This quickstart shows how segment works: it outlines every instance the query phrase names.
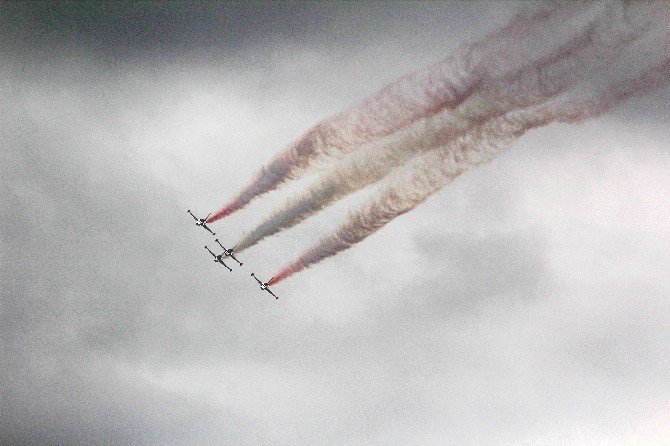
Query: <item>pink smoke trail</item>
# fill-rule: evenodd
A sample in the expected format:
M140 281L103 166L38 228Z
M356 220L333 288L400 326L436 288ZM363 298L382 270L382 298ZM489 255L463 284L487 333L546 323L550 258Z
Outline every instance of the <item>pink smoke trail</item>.
M291 227L349 194L380 180L397 168L421 153L449 144L456 144L458 139L479 132L484 124L511 111L542 103L562 91L580 89L587 92L612 75L608 73L616 68L616 61L622 58L630 60L633 54L645 48L633 43L649 25L648 20L641 23L631 22L622 10L610 9L603 12L577 36L576 40L509 75L480 85L475 93L453 110L447 109L416 122L393 134L368 144L349 155L319 177L311 186L276 209L262 222L246 234L236 245L238 250L244 250L269 236Z
M478 90L457 108L444 110L432 116L419 120L400 131L360 148L322 175L307 189L278 208L260 224L246 234L236 245L238 252L247 249L267 237L293 226L345 196L382 179L396 168L421 153L438 148L479 128L485 123L514 110L536 105L558 94L580 77L580 73L574 71L575 59L585 62L598 55L598 48L590 45L597 35L589 25L575 41L527 67L507 76L483 84Z
M345 223L315 246L305 252L274 276L271 284L276 284L294 274L344 250L363 240L397 217L413 209L462 173L474 167L489 161L499 153L499 148L508 144L530 130L555 122L573 123L597 116L634 95L639 95L654 89L670 84L670 58L666 58L662 65L653 67L636 77L611 86L598 94L586 100L575 95L552 104L539 107L535 110L513 113L501 120L498 131L474 136L471 142L463 142L454 150L440 151L427 155L421 168L410 176L409 180L399 181L385 189L375 198L350 215Z
M319 123L286 149L273 158L237 196L210 217L207 222L217 221L244 207L255 198L274 189L286 181L297 178L320 157L345 155L361 145L395 132L417 120L446 108L453 108L469 97L482 82L508 73L532 61L556 46L560 46L573 39L573 33L591 20L595 7L575 2L567 2L539 6L533 12L521 12L505 27L490 34L480 42L462 47L455 56L391 83L363 102L340 114Z

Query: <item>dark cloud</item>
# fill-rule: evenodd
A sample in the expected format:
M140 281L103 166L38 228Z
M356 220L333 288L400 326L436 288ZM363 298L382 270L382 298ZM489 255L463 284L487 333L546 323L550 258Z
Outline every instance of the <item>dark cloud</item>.
M473 14L483 14L491 5L484 2L473 3L469 5L401 2L360 4L352 2L114 2L39 2L6 2L1 5L3 18L0 22L0 31L6 46L11 42L20 50L36 51L48 57L48 52L78 49L82 54L112 61L132 60L136 59L179 62L179 58L194 53L199 57L223 60L227 57L239 57L241 52L258 50L263 54L284 45L317 48L336 39L344 46L370 44L381 31L400 39L410 36L416 22L428 27L439 27L445 20L468 21Z
M322 27L325 17L319 14L310 14L315 8L298 8L279 3L157 2L29 2L9 2L4 5L4 30L7 35L13 36L22 44L30 48L82 45L88 49L115 58L126 58L150 50L163 57L178 54L197 47L221 46L226 47L256 43L278 36Z

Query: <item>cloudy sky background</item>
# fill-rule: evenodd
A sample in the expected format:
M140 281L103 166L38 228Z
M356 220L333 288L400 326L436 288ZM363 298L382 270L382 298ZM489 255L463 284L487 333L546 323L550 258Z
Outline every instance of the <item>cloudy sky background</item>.
M628 103L582 125L553 125L527 134L492 163L468 173L413 212L398 219L360 245L276 286L279 302L259 290L248 273L267 277L324 234L366 191L243 254L244 267L230 273L212 262L202 247L213 242L184 211L206 214L224 204L268 158L319 120L346 107L398 76L444 57L457 46L503 24L519 7L518 3L407 3L278 5L250 4L47 6L12 3L0 5L0 343L0 444L70 445L75 444L391 444L666 445L670 439L670 129L670 92L666 89ZM300 183L213 226L223 241L234 241Z

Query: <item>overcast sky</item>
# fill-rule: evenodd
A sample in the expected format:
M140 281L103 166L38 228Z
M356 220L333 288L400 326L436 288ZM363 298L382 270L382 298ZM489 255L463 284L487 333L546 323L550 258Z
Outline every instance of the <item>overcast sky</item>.
M203 247L213 239L193 224L185 209L203 215L225 204L265 161L315 123L371 93L395 77L446 57L454 48L504 24L519 8L517 3L219 4L48 4L0 3L0 393L0 445L69 445L318 444L377 445L667 445L670 441L670 114L668 89L634 100L597 119L578 125L556 124L527 134L493 162L466 174L430 200L355 247L277 285L278 302L259 290L249 273L266 278L334 226L359 195L243 253L244 266L230 273L212 262ZM290 188L212 226L222 241L234 241L288 195Z

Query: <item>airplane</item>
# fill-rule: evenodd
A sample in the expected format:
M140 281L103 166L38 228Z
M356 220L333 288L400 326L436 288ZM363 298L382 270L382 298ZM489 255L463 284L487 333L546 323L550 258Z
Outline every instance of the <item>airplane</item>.
M205 245L205 249L214 257L214 261L220 263L225 267L231 272L232 272L232 269L226 265L223 261L224 254L216 255L206 246Z
M208 219L211 214L211 213L207 215L208 216L203 219L199 219L192 214L190 210L186 210L196 221L196 226L201 226L208 231L213 235L215 235L215 234L211 229L210 230L206 224L206 220Z
M261 290L267 291L273 296L277 299L278 299L278 296L274 295L274 293L270 290L268 286L268 282L263 282L258 279L253 272L252 274L251 272L251 276L255 277L254 278L260 285ZM270 279L270 280L271 281L273 278Z
M220 246L224 251L223 255L225 256L223 257L230 257L233 259L241 266L244 264L238 260L234 255L234 248L230 249L226 249L219 241L220 240L216 239L215 240Z

